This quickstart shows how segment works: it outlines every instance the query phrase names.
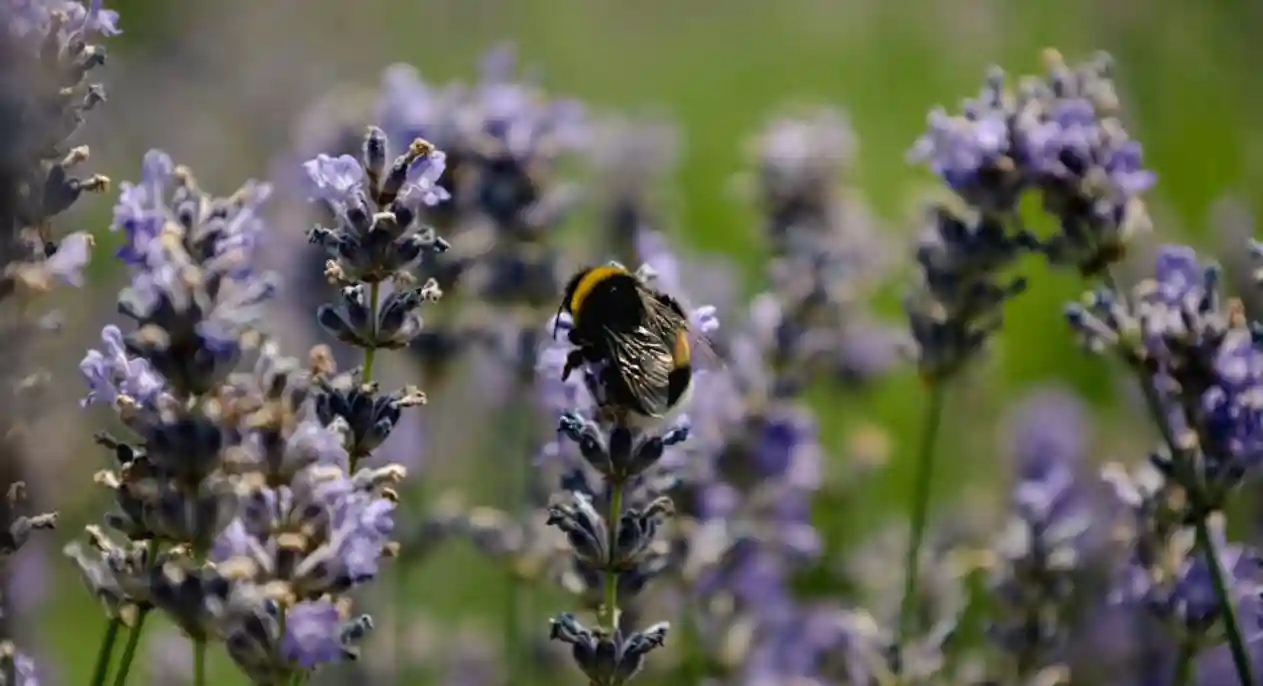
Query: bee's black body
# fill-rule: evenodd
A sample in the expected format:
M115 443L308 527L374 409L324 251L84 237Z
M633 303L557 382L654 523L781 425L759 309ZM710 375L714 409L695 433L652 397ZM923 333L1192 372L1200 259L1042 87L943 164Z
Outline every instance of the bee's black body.
M688 320L683 308L674 298L651 287L623 268L610 265L581 270L570 280L563 297L562 309L570 313L574 321L568 338L576 348L567 361L565 375L585 362L596 368L610 409L650 418L660 417L678 405L690 389L693 375L687 336Z

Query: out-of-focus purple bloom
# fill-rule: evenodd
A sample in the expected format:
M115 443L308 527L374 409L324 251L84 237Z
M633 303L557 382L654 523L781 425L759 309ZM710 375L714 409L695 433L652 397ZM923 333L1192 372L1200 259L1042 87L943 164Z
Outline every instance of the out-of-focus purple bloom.
M26 37L33 34L44 38L54 29L64 44L72 34L84 35L94 33L107 37L121 34L118 28L119 12L102 8L102 0L92 0L86 5L79 0L5 0L0 6L6 16L6 26L16 37Z
M81 287L83 283L83 270L90 260L92 247L94 242L90 234L82 233L76 233L65 237L58 245L57 250L45 263L51 274L72 286Z
M1212 647L1222 644L1225 639L1222 611L1207 558L1193 551L1194 537L1192 530L1182 529L1170 534L1165 558L1146 559L1137 555L1131 558L1113 597L1116 602L1137 604L1162 622L1177 641L1192 641L1197 646ZM1248 636L1257 633L1260 608L1257 589L1263 572L1263 559L1254 549L1227 542L1224 537L1222 517L1212 516L1209 525L1220 568L1226 578L1227 590Z
M1086 425L1081 405L1065 391L1046 391L1030 397L1017 411L1012 447L1016 476L1011 492L1012 518L992 549L995 559L988 584L998 601L989 630L998 647L1013 658L1025 679L1059 659L1075 628L1073 618L1094 560L1107 540L1092 524L1103 517L1077 471L1084 457Z
M194 682L193 657L192 645L187 637L180 635L178 631L171 630L158 633L150 637L147 645L148 659L147 672L148 682L154 686L188 686Z
M27 654L20 652L0 656L0 667L7 672L10 668L15 679L15 684L7 684L4 686L39 686L42 682L40 672L34 660ZM7 661L11 666L4 665Z
M912 160L925 162L953 190L968 192L982 181L981 177L989 171L1002 172L1004 166L1011 164L1008 157L1012 147L1009 134L1008 117L1003 111L983 111L958 117L951 116L944 108L935 108L928 116L928 130L914 145L910 153ZM1012 202L1016 199L1004 198L1005 202Z
M1010 425L1014 427L1010 441L1010 453L1015 461L1019 480L1033 480L1055 471L1078 468L1085 456L1088 427L1083 403L1068 391L1055 389L1034 394L1023 402Z
M44 545L40 545L40 538L36 542L22 547L8 560L8 578L3 594L6 605L19 618L31 615L47 600L50 586L50 573L49 562Z

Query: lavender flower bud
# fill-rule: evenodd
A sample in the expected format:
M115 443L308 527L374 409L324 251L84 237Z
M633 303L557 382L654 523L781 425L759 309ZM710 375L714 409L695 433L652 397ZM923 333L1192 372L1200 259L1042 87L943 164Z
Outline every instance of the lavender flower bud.
M57 519L57 513L44 513L32 515L16 515L7 525L4 531L0 532L0 561L18 551L29 539L31 533L37 530L49 530L56 527ZM17 482L11 485L6 495L7 507L8 512L14 512L26 499L25 483Z
M631 508L621 513L616 540L610 541L608 535L609 528L604 518L593 506L591 496L580 492L572 492L569 502L560 502L549 507L548 524L556 527L565 533L578 561L590 569L621 574L634 571L643 563L653 557L652 545L663 522L675 512L670 499L660 496L641 508Z
M571 645L574 660L591 682L597 686L621 686L626 683L643 668L645 656L651 651L662 646L670 625L664 622L656 624L643 631L625 635L620 629L611 636L586 628L569 613L562 613L551 620L551 638Z
M606 435L598 423L577 413L567 413L561 417L558 430L577 444L585 460L600 472L610 478L621 482L643 473L660 459L665 449L687 439L689 432L687 425L674 428L661 435L637 434L625 427L616 427Z
M1087 580L1089 559L1105 543L1090 524L1100 516L1075 472L1083 456L1083 413L1073 398L1049 391L1029 398L1020 411L1013 441L1018 473L1011 495L1013 515L993 549L995 556L988 584L1000 602L989 630L993 639L1013 659L1020 677L1027 678L1056 658L1074 629L1070 622Z
M318 378L319 390L315 397L316 412L321 422L327 426L339 420L345 423L347 430L346 447L353 460L360 460L370 455L389 437L400 420L403 409L426 403L426 395L414 387L406 387L390 394L381 394L376 383L365 385L359 383L359 370L332 376L323 375Z
M443 154L425 141L417 140L394 161L379 188L365 188L366 173L362 164L347 154L336 158L322 154L304 164L310 197L326 204L333 212L339 224L333 228L316 227L309 232L309 241L324 247L331 259L326 274L331 281L348 284L374 284L396 278L424 256L445 251L449 246L429 229L416 224L417 212L421 207L435 204L447 195L436 183L445 163ZM344 293L344 301L350 303L356 299Z
M363 285L357 284L342 288L340 301L335 305L322 305L317 311L318 322L328 332L339 340L362 349L399 349L409 344L421 333L422 320L417 310L423 303L436 301L443 295L436 282L431 278L422 287L400 290L391 293L379 304L375 319Z

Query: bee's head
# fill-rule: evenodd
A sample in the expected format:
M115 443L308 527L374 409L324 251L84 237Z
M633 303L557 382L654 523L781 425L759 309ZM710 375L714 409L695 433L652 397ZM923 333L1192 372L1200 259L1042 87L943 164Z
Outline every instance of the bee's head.
M589 266L577 271L570 279L567 283L563 292L561 301L557 310L557 317L554 321L553 337L556 338L558 320L561 314L565 313L573 315L573 303L574 297L582 281L595 267Z

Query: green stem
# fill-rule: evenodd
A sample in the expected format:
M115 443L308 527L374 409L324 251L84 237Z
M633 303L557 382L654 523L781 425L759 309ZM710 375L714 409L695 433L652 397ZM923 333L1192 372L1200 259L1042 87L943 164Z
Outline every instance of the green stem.
M374 334L376 337L377 317L378 315L380 284L375 282L370 285L369 303L370 313L370 320L372 323ZM368 384L372 380L376 349L376 347L365 348L363 361L362 376L362 383Z
M617 593L618 587L618 572L607 569L604 578L603 600L598 611L600 626L612 636L618 629L619 614ZM615 480L610 483L610 492L609 503L606 519L607 539L611 554L617 541L619 521L622 513L623 485L620 481Z
M910 506L911 532L904 565L905 573L902 601L900 606L898 644L902 648L910 638L913 631L913 618L915 611L921 549L923 545L928 521L929 503L933 478L934 456L943 413L945 394L943 381L933 380L930 387L930 395L923 424L914 484Z
M109 666L113 651L122 623L119 618L111 618L108 623L100 645L93 674L91 686L103 686L108 675Z
M519 633L520 625L520 597L521 583L516 574L515 570L510 569L506 592L504 626L504 643L505 663L513 673L519 673L523 666Z
M206 667L206 654L207 644L205 640L199 639L194 642L194 652L193 656L194 664L194 686L207 686Z
M1171 682L1172 686L1188 686L1194 673L1194 658L1196 654L1196 649L1192 641L1183 641L1180 647L1175 669L1174 676Z
M705 683L710 675L699 627L692 607L686 607L685 611L680 616L682 627L682 637L681 678L678 683L698 684Z
M1205 517L1199 517L1195 523L1197 546L1205 556L1217 599L1222 609L1224 626L1237 675L1242 686L1254 686L1251 663L1240 628L1238 619L1216 548Z
M277 629L276 655L275 657L277 664L286 664L283 653L283 648L286 634L287 614L287 608L282 605L277 618ZM290 675L282 679L282 685L290 682L296 675Z
M113 681L113 686L124 686L126 682L139 645L140 640L149 611L142 609L138 614L135 625L130 630L119 665L119 670Z
M407 566L405 560L399 560L395 570L394 607L392 618L393 644L391 657L393 669L393 678L396 683L404 683L404 676L403 643L405 639L406 625L403 608L407 607L407 587L408 583Z
M1204 496L1200 488L1187 488L1187 495L1191 507L1197 515L1194 523L1197 549L1205 556L1217 600L1222 612L1224 628L1237 676L1242 686L1254 686L1251 663L1234 605L1207 521L1206 507L1202 504ZM1169 414L1163 405L1152 375L1142 372L1138 376L1147 408L1169 449L1176 470L1189 471L1189 462L1171 424ZM1106 286L1124 298L1130 308L1130 298L1113 279L1112 275L1107 274L1105 280ZM1194 478L1184 479L1188 486L1193 486Z

